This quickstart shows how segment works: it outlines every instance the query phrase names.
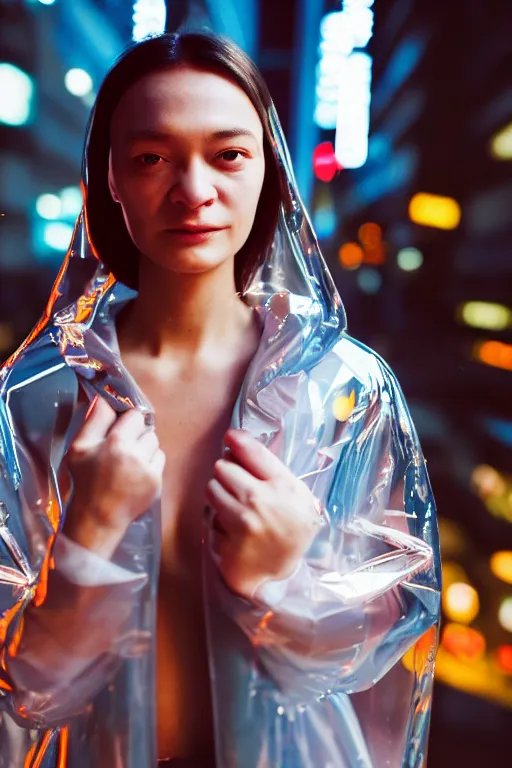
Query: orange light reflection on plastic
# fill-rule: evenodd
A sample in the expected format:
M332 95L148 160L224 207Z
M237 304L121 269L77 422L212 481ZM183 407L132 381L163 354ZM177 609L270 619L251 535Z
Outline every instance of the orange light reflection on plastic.
M23 606L23 603L20 601L3 613L3 614L0 618L0 645L2 645L5 641L7 629L10 625L13 619Z
M39 750L38 748L38 744L34 744L27 755L24 762L24 768L40 768L44 758L48 756L47 751L50 741L54 733L53 729L52 731L47 731L44 736L39 745Z
M43 604L46 597L48 585L48 576L50 568L53 562L53 558L51 556L51 552L53 547L53 543L55 539L55 534L49 538L46 553L41 568L39 580L35 590L34 601L34 606L37 607Z
M62 728L60 732L59 751L58 761L57 768L68 768L68 764L67 760L68 754L69 732L69 727L67 726Z
M422 675L428 662L433 663L434 659L433 650L435 646L437 631L437 627L433 626L426 631L404 655L402 661L406 669L412 672L414 669L418 675Z
M11 656L15 656L20 645L23 633L24 623L24 618L22 615L20 622L11 642L8 647L8 654Z

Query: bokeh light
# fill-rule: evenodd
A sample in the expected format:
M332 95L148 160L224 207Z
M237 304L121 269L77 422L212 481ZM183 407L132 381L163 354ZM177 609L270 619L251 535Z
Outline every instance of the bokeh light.
M21 126L28 122L31 114L34 87L32 78L18 67L10 63L2 62L0 66L0 123L15 126Z
M358 244L354 242L348 242L341 246L338 253L339 262L343 268L351 270L356 269L363 263L364 253L362 247Z
M490 562L490 568L493 574L499 579L509 584L512 584L512 551L503 550L494 553L491 557Z
M512 633L512 596L503 600L499 608L498 617L499 622L502 627L507 631Z
M479 301L471 301L459 305L457 313L460 318L465 324L473 327L491 330L503 330L512 324L512 310L504 305L496 303Z
M60 202L61 202L62 216L74 218L78 215L82 207L83 199L81 190L79 186L69 186L62 189L59 194Z
M365 246L374 246L380 243L382 239L382 229L376 222L366 222L358 228L358 235L359 241Z
M58 219L61 214L62 206L60 198L54 194L47 193L39 196L36 201L36 211L40 217L49 220Z
M47 222L44 228L43 234L44 242L51 248L57 251L65 252L69 246L74 227L66 223L57 221Z
M479 465L473 469L471 476L471 486L482 499L499 496L505 492L507 487L504 479L498 471L489 465Z
M449 197L425 193L417 193L411 200L409 206L409 215L411 220L415 223L426 226L448 230L454 229L459 225L461 217L461 211L460 206L457 201Z
M480 659L486 651L486 642L484 637L480 631L459 624L450 622L445 625L442 635L442 643L445 649L454 656L460 659L464 659L470 661Z
M457 583L465 583L468 581L466 573L460 564L449 560L445 560L442 567L443 575L443 587L447 588L451 585ZM444 546L442 546L442 551L445 552Z
M505 370L512 370L512 344L509 344L494 340L488 340L490 341L478 342L473 346L473 354L474 358L481 362L491 366L501 368Z
M334 154L334 148L331 142L323 142L314 149L313 156L313 167L315 176L320 180L324 182L328 182L332 181L336 174L341 168Z
M510 123L493 136L490 147L493 157L500 160L512 160L512 123Z
M496 660L501 670L507 674L512 674L512 645L502 645L498 647L496 654Z
M368 268L362 268L358 273L357 278L357 282L360 289L363 293L372 294L377 294L382 285L382 276L377 270Z
M398 267L404 271L414 271L418 269L422 266L424 260L422 252L418 248L412 247L406 247L398 251L396 258Z
M71 68L66 74L64 80L67 90L73 95L79 97L85 96L91 92L93 88L93 82L91 77L88 72L80 68Z
M478 614L480 607L479 597L477 591L467 583L456 582L449 585L443 592L443 608L446 615L451 620L459 623L468 624L472 622Z

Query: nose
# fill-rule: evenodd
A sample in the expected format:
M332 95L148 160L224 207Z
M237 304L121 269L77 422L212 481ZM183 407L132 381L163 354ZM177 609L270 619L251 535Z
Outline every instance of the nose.
M217 198L217 191L210 177L209 170L200 159L194 159L184 168L179 171L179 175L170 190L169 196L172 203L184 205L188 208L194 210L203 206L210 206Z

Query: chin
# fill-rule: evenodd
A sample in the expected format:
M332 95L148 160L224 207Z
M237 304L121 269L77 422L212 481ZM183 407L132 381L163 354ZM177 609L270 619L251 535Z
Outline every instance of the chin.
M150 261L157 266L167 271L177 274L203 274L216 269L228 261L232 261L235 259L228 255L219 253L217 249L208 251L205 247L200 248L189 246L174 248L166 253L159 252L158 255L148 257Z

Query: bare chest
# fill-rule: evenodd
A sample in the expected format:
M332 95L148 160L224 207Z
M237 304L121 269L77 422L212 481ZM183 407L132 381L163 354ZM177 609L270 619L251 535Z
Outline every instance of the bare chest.
M156 429L160 445L166 456L166 463L163 479L161 506L162 518L162 571L171 575L185 577L199 570L201 545L204 528L205 493L208 480L212 477L214 463L222 454L223 437L230 424L232 412L237 393L225 380L201 381L188 380L165 385L147 381L144 390L155 411Z

